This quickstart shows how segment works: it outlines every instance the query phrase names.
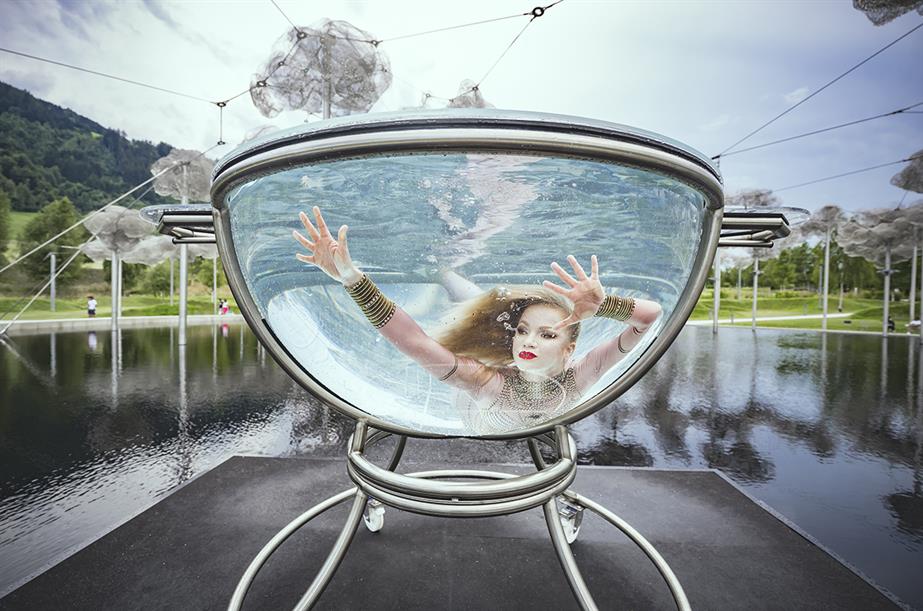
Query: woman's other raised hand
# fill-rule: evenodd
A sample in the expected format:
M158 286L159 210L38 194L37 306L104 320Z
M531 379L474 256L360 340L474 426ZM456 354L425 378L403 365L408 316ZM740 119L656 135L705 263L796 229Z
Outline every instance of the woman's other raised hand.
M570 255L567 259L574 271L576 278L573 277L555 262L551 262L551 268L555 273L569 288L562 287L549 281L543 281L543 286L565 297L573 303L574 309L571 315L555 325L555 331L594 316L605 298L605 294L599 278L597 255L591 255L591 275L587 275L574 256Z
M362 274L353 263L348 250L347 237L348 226L344 225L339 228L337 239L333 238L324 220L319 207L315 206L312 210L317 225L316 229L307 214L300 212L299 217L309 237L306 237L297 231L293 231L293 237L302 245L310 251L310 255L299 253L295 255L298 260L315 265L335 280L347 285L355 284L362 278Z

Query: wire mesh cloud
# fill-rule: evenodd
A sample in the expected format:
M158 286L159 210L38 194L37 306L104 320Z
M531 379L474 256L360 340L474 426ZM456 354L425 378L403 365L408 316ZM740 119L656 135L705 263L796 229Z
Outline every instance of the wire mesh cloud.
M138 263L150 266L155 265L165 260L176 257L178 250L178 246L173 243L171 237L163 235L156 235L147 237L134 246L132 249L122 255L122 260L127 263Z
M864 12L870 21L877 26L883 25L910 11L915 10L923 16L923 0L853 0L853 6L858 10Z
M916 227L923 227L923 199L914 202L904 209L904 216L910 224Z
M837 230L839 226L846 222L848 218L842 209L838 206L832 204L823 206L814 212L809 219L799 226L798 228L802 236L824 236L828 230Z
M206 259L216 259L219 255L216 244L188 244L188 253L191 258L195 258L200 257Z
M870 210L862 212L840 227L838 235L838 242L846 254L864 258L882 268L885 264L886 250L890 248L891 262L904 260L912 256L912 241L913 225L906 216L904 208Z
M85 228L97 237L82 250L91 258L98 261L99 251L100 245L110 254L101 258L110 258L112 252L121 254L130 250L145 237L151 235L153 230L152 226L142 218L138 211L125 208L117 205L113 205L92 216L85 221Z
M320 114L324 111L325 101L329 101L330 116L334 117L367 112L391 85L392 75L388 58L373 42L373 36L345 21L325 19L311 26L290 30L277 41L275 49L263 68L253 76L250 92L253 103L265 117L273 117L285 110L298 110Z
M891 178L890 183L894 186L913 192L923 193L923 149L915 153L911 157L912 161L900 172Z
M96 262L104 261L112 257L113 251L101 241L97 239L95 239L81 245L81 252L93 261Z
M154 189L157 194L182 200L185 194L190 202L208 202L211 174L215 162L198 151L182 149L173 149L168 155L156 161L151 167L151 173L155 175L167 168L176 165L173 169L158 177L154 182Z
M451 99L448 104L448 108L494 108L494 105L485 100L480 90L472 80L466 79L460 82L457 95Z
M761 189L751 189L739 191L735 194L725 198L725 203L728 208L741 208L747 210L759 208L776 207L781 206L781 202L778 197L773 194L771 190Z

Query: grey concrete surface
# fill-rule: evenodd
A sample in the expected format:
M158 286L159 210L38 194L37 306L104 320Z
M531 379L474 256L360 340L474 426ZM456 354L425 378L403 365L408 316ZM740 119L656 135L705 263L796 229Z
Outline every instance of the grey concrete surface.
M316 503L350 486L343 460L288 458L235 457L196 479L131 520L0 600L1 609L225 609L239 578L257 552L283 526ZM716 472L651 470L581 466L574 487L627 520L656 546L680 579L694 609L889 609L897 606L880 591L743 494ZM383 531L374 535L361 527L345 559L317 607L323 609L577 609L552 547L540 508L501 518L449 519L420 516L388 508ZM674 601L654 566L623 534L588 512L573 551L600 609L671 609ZM259 573L245 603L245 609L292 609L321 565L345 518L348 501L319 517L290 538ZM525 466L478 465L488 470L529 471ZM406 471L445 466L415 464Z

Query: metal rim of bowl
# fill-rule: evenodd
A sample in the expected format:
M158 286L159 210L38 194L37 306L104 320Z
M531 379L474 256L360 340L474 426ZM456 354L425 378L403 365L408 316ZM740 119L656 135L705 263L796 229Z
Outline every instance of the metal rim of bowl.
M623 141L615 128L607 137L592 134L544 130L524 121L518 128L507 119L501 127L488 123L445 127L402 125L402 129L366 130L344 134L328 133L326 137L307 140L283 140L223 165L216 171L210 195L214 209L217 243L228 276L230 288L247 323L279 365L303 387L319 399L352 418L365 421L375 428L406 436L425 438L519 439L548 432L558 425L576 422L607 405L635 384L671 345L687 320L703 288L713 260L720 232L723 207L723 192L720 178L713 168L692 155L679 155L674 146L669 150L638 142L633 134ZM672 312L656 338L627 370L602 391L578 404L576 408L533 427L495 434L477 435L433 433L396 424L369 413L346 401L311 375L286 349L263 318L244 279L234 246L226 197L237 186L259 177L310 164L344 159L380 156L449 153L491 153L567 157L627 165L667 175L692 186L705 196L701 236L690 276Z

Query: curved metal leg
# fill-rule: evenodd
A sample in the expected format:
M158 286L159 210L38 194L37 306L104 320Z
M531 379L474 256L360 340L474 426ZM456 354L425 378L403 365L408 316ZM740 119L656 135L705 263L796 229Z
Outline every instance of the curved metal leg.
M544 515L555 550L573 592L582 609L586 611L596 611L597 607L583 579L572 553L570 546L567 541L554 497L543 505Z
M680 611L688 611L690 607L682 587L670 568L654 547L627 523L601 505L568 489L576 474L575 444L563 426L556 427L554 435L545 435L529 440L529 448L539 473L528 476L483 471L449 470L418 472L400 476L392 474L401 457L406 441L405 436L399 439L387 471L376 467L361 457L365 445L391 435L380 430L367 438L367 424L360 421L350 443L348 473L357 486L325 500L298 517L272 538L253 560L238 585L228 607L229 611L238 611L254 578L271 554L293 533L316 516L351 497L353 501L349 515L333 547L310 586L295 607L296 611L304 611L315 604L341 562L370 503L387 505L427 515L454 517L476 517L511 514L541 505L554 547L576 598L582 609L595 611L597 607L582 577L571 551L567 529L561 522L573 519L571 535L575 536L583 507L592 510L625 533L652 561L667 583ZM428 479L459 479L510 480L508 485L443 483L438 485L424 482ZM538 445L540 441L556 447L559 461L549 468L541 456ZM577 510L575 516L563 515L557 505L558 499L565 508Z
M284 541L305 524L322 513L346 500L357 493L358 488L353 487L323 501L310 509L288 524L280 531L265 545L251 562L235 589L228 607L228 611L239 611L248 590L256 575L271 555Z
M369 497L363 515L363 521L368 530L373 533L379 532L383 527L386 510L385 505L373 497ZM407 436L399 436L387 470L394 472L399 464L403 454L407 441Z
M407 441L407 437L403 435L399 436L387 470L391 471L395 471L398 466L403 454Z
M666 582L680 611L692 611L689 602L679 581L665 560L649 542L629 524L600 504L570 490L566 490L562 496L596 513L616 527L631 539L651 560ZM546 522L549 518L546 507ZM561 533L563 537L563 527ZM565 571L569 570L565 566Z
M364 508L368 497L363 491L357 491L354 500L353 505L346 522L334 546L314 580L309 588L295 607L295 611L305 611L311 608L326 587L342 560L349 546L362 518Z

